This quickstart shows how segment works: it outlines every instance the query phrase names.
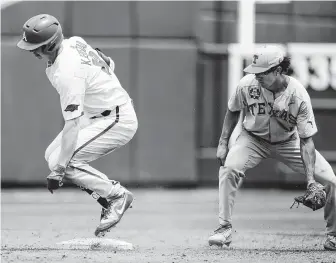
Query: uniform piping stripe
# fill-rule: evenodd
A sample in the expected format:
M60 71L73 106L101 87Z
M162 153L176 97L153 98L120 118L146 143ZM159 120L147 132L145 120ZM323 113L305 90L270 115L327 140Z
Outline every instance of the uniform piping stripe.
M101 136L113 127L119 122L119 106L117 106L116 109L116 118L114 122L101 132L85 143L76 150L73 154L71 158L71 159L81 150L89 144Z
M72 165L70 167L74 169L76 169L86 173L100 178L100 176L96 174L82 168L76 167Z

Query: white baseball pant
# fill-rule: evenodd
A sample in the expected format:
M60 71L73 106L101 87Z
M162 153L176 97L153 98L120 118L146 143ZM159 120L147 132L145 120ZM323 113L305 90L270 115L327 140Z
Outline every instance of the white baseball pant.
M66 173L65 178L77 185L91 190L103 197L107 199L118 193L121 188L119 182L111 180L104 174L89 165L90 162L99 158L121 147L126 144L132 139L136 132L138 127L137 117L131 99L129 102L114 109L109 116L103 117L103 116L93 119L89 119L84 116L81 117L80 124L81 127L78 136L77 145L74 154L66 168ZM51 171L55 167L58 161L61 148L62 131L61 131L51 144L47 148L45 154L45 158Z

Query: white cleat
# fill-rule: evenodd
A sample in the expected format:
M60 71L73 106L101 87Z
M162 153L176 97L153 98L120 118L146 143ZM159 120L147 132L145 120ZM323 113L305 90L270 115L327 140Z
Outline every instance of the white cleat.
M231 244L232 240L232 227L231 225L227 225L225 226L221 226L217 229L215 230L213 235L209 237L208 242L210 246L215 245L221 247L225 246L224 245L228 246Z
M132 193L125 189L125 192L120 196L116 197L109 202L107 209L102 210L101 216L101 220L99 225L96 229L94 234L98 237L102 237L114 227L121 219L126 210L131 207L132 201L133 203L134 198Z
M329 235L328 234L327 239L324 244L325 251L326 250L333 251L336 251L336 236L333 236Z

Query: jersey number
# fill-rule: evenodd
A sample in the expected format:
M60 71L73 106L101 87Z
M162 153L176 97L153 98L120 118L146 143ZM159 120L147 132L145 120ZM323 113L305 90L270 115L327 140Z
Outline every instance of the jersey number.
M93 65L96 66L101 67L102 71L108 74L109 75L111 75L111 73L108 65L107 64L99 55L92 51L89 51L88 56L91 57Z

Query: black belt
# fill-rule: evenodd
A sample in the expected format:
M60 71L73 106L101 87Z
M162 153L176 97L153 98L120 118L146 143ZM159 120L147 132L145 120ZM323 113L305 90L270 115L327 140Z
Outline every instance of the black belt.
M106 110L101 113L99 114L101 115L94 116L89 119L92 119L99 118L103 116L104 117L106 117L110 115L112 111L113 110ZM119 106L117 106L116 109L116 113L118 116L119 110Z

